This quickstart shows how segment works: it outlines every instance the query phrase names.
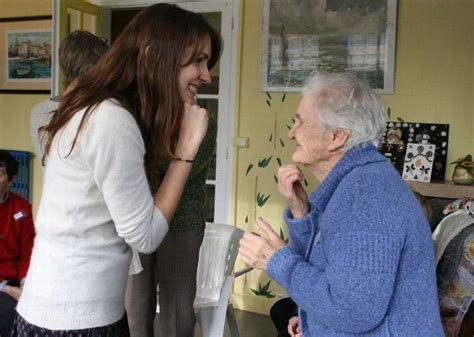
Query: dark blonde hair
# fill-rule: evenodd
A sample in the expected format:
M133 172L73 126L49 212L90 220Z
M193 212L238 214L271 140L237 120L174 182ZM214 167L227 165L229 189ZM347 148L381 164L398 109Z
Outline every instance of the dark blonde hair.
M61 43L59 50L59 64L64 76L64 86L66 87L73 81L86 72L90 67L96 63L107 50L108 46L105 41L91 33L86 31L74 31L66 36L66 37Z
M191 63L210 37L211 43L211 53L207 67L212 68L220 57L221 45L220 35L204 18L201 14L191 12L170 4L155 4L139 12L126 27L102 58L81 78L77 84L63 99L58 110L54 115L50 123L44 129L48 134L45 157L49 152L53 138L58 132L79 110L86 108L71 147L72 151L87 120L96 106L105 99L114 98L131 113L140 128L146 147L145 164L155 163L160 159L169 159L173 157L174 148L180 127L184 105L178 91L178 75L180 67ZM187 49L191 47L193 52L190 60L182 60Z

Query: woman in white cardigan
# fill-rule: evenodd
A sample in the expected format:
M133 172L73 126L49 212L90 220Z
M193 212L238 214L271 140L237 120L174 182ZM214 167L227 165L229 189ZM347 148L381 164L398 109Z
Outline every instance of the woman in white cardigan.
M201 16L170 5L160 4L149 7L138 14L125 29L101 60L84 75L73 90L64 96L59 109L50 122L42 131L46 133L47 139L44 161L46 165L43 192L37 216L37 233L29 271L18 307L13 336L88 336L119 337L129 335L124 308L124 295L132 248L145 253L155 251L166 233L200 144L207 130L207 111L199 106L187 103L210 78L209 69L217 62L220 52L220 39ZM152 196L144 170L164 158L172 161L158 191Z

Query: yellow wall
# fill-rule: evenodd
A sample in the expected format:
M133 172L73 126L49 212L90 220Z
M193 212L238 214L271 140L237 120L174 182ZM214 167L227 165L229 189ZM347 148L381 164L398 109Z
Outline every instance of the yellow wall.
M473 86L474 64L473 44L474 24L474 2L470 0L441 1L437 0L399 0L396 51L395 94L383 96L386 107L390 107L392 120L399 117L406 121L441 123L450 123L448 162L468 153L474 154L474 97ZM286 234L286 229L281 215L284 205L278 194L273 175L278 166L275 157L280 157L285 164L289 162L292 146L286 137L287 130L285 126L289 121L299 99L298 94L288 94L285 101L281 103L282 93L272 93L271 108L266 104L266 94L259 91L259 65L261 0L243 0L243 8L240 73L240 89L237 136L249 138L250 148L237 148L235 195L235 222L241 229L259 231L253 224L256 218L261 216L271 223L277 232L281 229ZM275 298L256 297L249 288L257 289L259 285L265 285L269 279L263 272L253 271L235 280L233 300L236 307L266 314ZM255 196L258 192L271 195L263 207L256 206ZM270 288L273 295L280 296L285 292L272 281ZM258 160L273 156L267 168L258 168ZM277 119L276 125L277 143L269 142L270 134L275 135L275 115ZM453 167L448 165L445 179L450 179ZM316 182L309 179L308 191L316 187ZM284 148L279 143L279 137L286 143ZM250 164L255 166L245 175ZM242 267L241 261L237 267Z
M448 154L448 162L467 153L474 153L474 110L473 79L474 75L473 32L474 2L470 0L399 0L396 53L395 94L383 97L385 104L391 108L393 118L400 117L407 121L449 123L451 127ZM261 216L271 223L278 232L280 227L286 237L286 229L281 218L283 203L277 192L273 175L278 166L277 157L284 163L288 163L293 147L286 136L293 112L299 99L298 94L287 94L283 103L283 93L272 93L269 108L266 94L259 91L259 65L261 0L241 0L241 13L243 17L239 19L241 32L238 69L239 83L237 98L236 136L249 138L250 147L236 149L235 160L235 195L234 206L235 222L240 228L256 230L253 226L255 219ZM37 103L47 98L47 95L0 95L0 148L6 148L32 151L28 123L30 110ZM259 284L264 284L270 279L263 273L253 271L236 280L233 299L236 307L267 314L270 306L275 300L254 296L249 288L258 288ZM2 17L51 15L51 0L21 0L21 7L17 0L0 0L0 12ZM39 200L41 181L41 168L35 159L33 181L33 204L35 211ZM257 191L269 197L263 207L256 206ZM272 282L270 287L274 295L284 295L283 291ZM258 161L273 156L265 168L258 167ZM315 180L308 178L309 190L317 184ZM452 175L452 167L448 167L446 178ZM245 174L251 164L253 169Z
M33 152L33 146L30 138L29 127L29 114L33 106L40 102L49 98L49 95L14 95L0 94L0 148L28 151ZM52 4L51 0L0 0L0 17L7 17L38 16L52 14ZM41 168L39 160L36 157L32 162L33 169L32 176L33 185L32 186L33 208L36 214L41 192Z

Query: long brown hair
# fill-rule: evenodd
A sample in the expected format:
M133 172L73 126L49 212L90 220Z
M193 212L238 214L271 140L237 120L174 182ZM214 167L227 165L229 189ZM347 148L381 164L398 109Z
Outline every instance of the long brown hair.
M211 54L207 67L212 68L220 57L221 45L220 34L198 13L191 12L170 4L157 4L144 9L133 18L107 52L79 81L73 89L62 98L58 111L54 115L50 123L42 129L48 136L43 160L49 152L54 137L80 109L86 108L71 147L72 151L84 126L95 107L105 99L114 98L133 115L141 131L146 147L146 165L164 158L169 159L173 157L174 147L180 126L184 104L180 96L177 83L179 69L183 63L183 56L186 50L191 47L193 51L192 59L184 61L190 63L202 48L210 36L211 42Z

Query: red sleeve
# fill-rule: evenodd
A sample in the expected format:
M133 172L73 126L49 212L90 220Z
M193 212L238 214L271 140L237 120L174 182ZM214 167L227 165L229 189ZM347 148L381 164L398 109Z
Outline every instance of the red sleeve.
M27 204L25 207L26 217L22 221L20 235L19 247L18 268L18 279L21 280L26 276L28 269L30 261L35 233L31 205Z

